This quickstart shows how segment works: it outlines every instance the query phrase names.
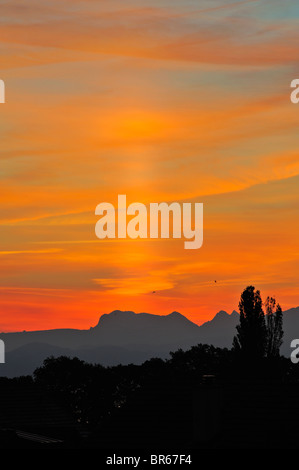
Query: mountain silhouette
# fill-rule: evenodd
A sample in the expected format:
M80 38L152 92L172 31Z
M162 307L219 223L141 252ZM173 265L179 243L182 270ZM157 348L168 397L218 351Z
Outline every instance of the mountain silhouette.
M101 344L134 345L152 346L165 345L179 343L184 344L194 340L197 336L199 327L181 314L177 312L172 312L171 314L163 316L146 313L141 313L137 314L130 311L121 311L117 310L101 317L96 327L92 329L92 336L101 340Z
M96 325L87 330L71 329L58 329L9 333L1 333L0 338L5 342L6 363L0 365L0 376L11 377L30 374L50 355L56 357L62 354L71 357L77 357L88 362L99 363L105 366L134 363L139 364L153 357L168 358L170 351L181 349L185 350L200 343L223 348L231 348L233 337L236 332L236 327L239 322L239 315L235 310L230 314L222 310L217 313L212 320L206 322L199 326L188 319L180 313L175 311L167 315L161 315L116 310L108 314L103 314ZM280 352L286 356L290 356L290 344L293 338L299 337L299 307L284 311L283 317L284 341Z

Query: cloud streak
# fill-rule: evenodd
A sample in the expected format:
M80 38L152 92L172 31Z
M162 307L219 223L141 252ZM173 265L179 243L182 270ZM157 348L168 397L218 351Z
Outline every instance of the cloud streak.
M243 1L155 1L46 1L30 1L1 2L0 56L3 78L7 84L7 102L0 112L1 161L0 182L1 259L0 280L1 313L5 329L56 327L89 327L97 322L100 314L118 308L164 314L179 309L197 324L207 320L218 310L236 308L239 295L247 282L261 285L270 296L275 294L285 308L298 304L298 286L295 281L298 270L298 110L289 101L290 86L298 64L298 33L296 9L293 2ZM117 204L117 194L126 194L129 202L193 201L204 202L204 245L192 255L182 248L180 240L130 240L98 241L94 234L96 204L105 201ZM217 294L213 281L217 277Z

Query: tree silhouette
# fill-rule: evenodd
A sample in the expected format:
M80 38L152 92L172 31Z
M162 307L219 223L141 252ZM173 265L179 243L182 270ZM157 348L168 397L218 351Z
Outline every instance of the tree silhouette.
M262 301L259 290L255 290L254 286L248 286L241 295L239 304L240 318L240 323L236 326L237 334L233 340L233 350L241 355L243 359L247 359L253 362L264 357L265 355L267 344L267 331L264 312L262 306Z
M280 355L280 348L282 344L283 332L283 314L280 306L273 297L267 297L265 304L265 314L263 308L263 303L259 291L252 286L248 286L241 295L239 304L240 316L240 321L236 328L237 334L233 340L233 350L240 357L250 362L256 362L263 358L278 358Z
M283 323L283 317L282 310L279 304L276 304L276 300L271 297L267 297L265 304L266 312L267 343L266 357L278 357L280 353L280 346L282 345L283 331L282 327Z

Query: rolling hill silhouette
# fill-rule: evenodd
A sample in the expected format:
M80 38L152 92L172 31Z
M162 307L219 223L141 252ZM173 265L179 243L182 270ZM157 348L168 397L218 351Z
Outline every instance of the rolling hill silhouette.
M90 363L100 363L105 366L134 363L139 364L153 357L168 358L170 352L181 348L185 350L199 343L210 344L219 347L231 348L233 339L239 319L239 315L235 310L230 314L224 311L218 312L211 321L206 322L199 326L188 319L178 312L173 312L167 315L158 315L116 310L110 313L102 315L97 325L87 330L69 329L57 329L25 332L5 333L0 334L0 339L4 340L6 353L6 363L0 366L0 376L11 377L32 374L35 368L40 366L45 358L51 355L56 356L65 355L71 357L77 357ZM286 356L290 355L290 341L299 336L299 307L284 311L284 342L280 352Z

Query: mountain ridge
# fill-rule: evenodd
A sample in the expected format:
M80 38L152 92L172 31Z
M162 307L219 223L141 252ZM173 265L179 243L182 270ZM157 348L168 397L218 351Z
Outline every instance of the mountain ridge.
M37 364L41 365L47 352L55 356L60 355L63 351L68 355L92 362L99 362L105 366L129 363L136 363L153 357L168 358L170 351L181 349L185 350L200 343L223 348L231 348L233 339L239 319L239 313L234 310L229 314L224 309L216 313L212 319L200 325L194 323L181 313L174 311L166 315L159 315L142 312L138 313L131 311L115 310L109 313L101 315L97 324L89 329L82 330L69 328L59 329L4 333L0 333L0 338L5 342L6 364L0 366L0 375L13 376L23 370L24 374L32 373ZM283 355L290 355L290 341L299 335L299 307L295 307L283 312L284 343L281 350Z

